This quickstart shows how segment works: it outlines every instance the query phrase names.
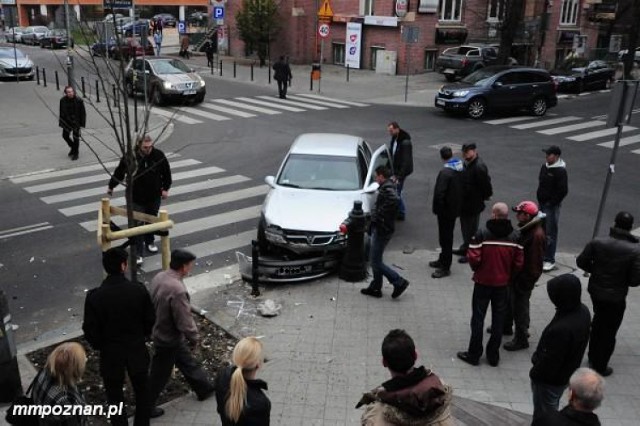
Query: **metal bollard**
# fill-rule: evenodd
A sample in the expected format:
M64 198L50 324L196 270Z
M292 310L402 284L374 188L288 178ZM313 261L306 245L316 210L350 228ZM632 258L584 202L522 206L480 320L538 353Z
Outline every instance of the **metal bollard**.
M233 63L233 77L235 80L236 76L236 70L237 72L236 65L237 65L235 61Z
M365 246L364 241L366 222L365 214L362 209L362 201L354 201L354 205L353 210L349 213L349 217L345 223L347 226L347 246L339 273L339 278L351 282L362 281L366 276Z
M57 69L54 73L55 74L56 88L59 92L59 77Z
M253 62L250 66L251 79L252 83L254 79L254 66Z
M46 69L43 68L42 72L43 84L44 87L47 87L46 74Z
M210 63L211 71L211 75L215 74L214 73L213 60L211 60Z
M100 103L99 87L99 83L96 79L95 83L96 93L96 102L99 103Z
M83 76L81 78L81 87L82 93L84 98L86 98L85 84L85 80Z
M219 63L219 76L222 77L223 73L222 64L222 60L220 60Z
M40 67L36 66L36 73L37 85L40 85L40 73L39 68Z
M113 100L113 105L116 106L117 106L116 92L116 88L115 84L112 84Z
M0 289L0 403L9 403L19 396L23 393L17 358L17 350L15 342L14 331L9 310L7 297L4 291Z
M310 73L310 91L313 91L313 75L314 74Z
M348 83L349 81L350 70L350 66L348 63L347 65L346 80Z
M259 276L258 272L259 260L259 254L258 243L256 240L252 240L251 245L252 243L252 290L251 295L255 297L260 296L260 292L258 284Z

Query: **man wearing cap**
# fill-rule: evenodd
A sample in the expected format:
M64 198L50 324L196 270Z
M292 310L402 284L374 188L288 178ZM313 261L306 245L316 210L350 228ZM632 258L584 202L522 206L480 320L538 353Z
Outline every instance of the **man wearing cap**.
M392 179L396 185L397 193L399 200L398 207L397 220L401 221L405 221L406 210L402 195L403 188L405 180L413 171L413 160L411 136L404 130L400 128L398 123L394 121L388 124L388 131L391 137L389 150L390 149L391 154L394 174Z
M543 266L543 271L547 272L555 269L555 255L557 246L558 226L561 204L568 192L568 181L566 169L566 163L560 158L561 154L561 149L555 145L543 150L546 155L546 162L542 165L539 176L539 185L537 191L537 196L540 209L546 215L545 222L545 227L547 243Z
M532 201L523 201L513 208L517 218L520 234L519 243L523 247L524 259L523 268L514 276L509 289L509 303L505 320L504 329L511 330L512 323L515 323L515 334L513 340L506 342L503 346L505 350L514 351L528 348L528 330L530 322L529 303L532 291L542 272L543 260L546 241L544 229L544 214L540 213L537 205Z
M486 165L478 155L475 142L463 145L462 150L464 161L462 174L463 192L463 198L460 219L460 223L463 240L463 244L456 250L452 253L461 256L458 261L462 264L467 262L466 252L471 239L476 233L478 229L480 214L485 208L485 201L489 199L493 194L491 180Z
M614 225L610 230L609 237L599 237L588 243L582 252L577 258L578 267L591 274L589 281L588 290L591 296L594 314L588 355L590 366L603 376L609 376L614 371L608 364L615 347L617 332L621 324L626 307L626 297L630 287L640 286L640 249L639 240L630 233L634 220L633 216L627 212L620 212L616 215Z
M165 386L175 365L181 372L200 401L210 398L214 391L214 385L209 379L205 370L200 367L190 351L197 347L199 340L198 329L191 313L190 299L183 278L190 273L196 258L194 254L184 250L174 250L171 254L170 269L158 273L151 282L151 295L156 311L156 321L154 325L152 335L155 349L150 376L150 400L153 407L152 417L157 417L164 414L163 410L155 406L158 397Z

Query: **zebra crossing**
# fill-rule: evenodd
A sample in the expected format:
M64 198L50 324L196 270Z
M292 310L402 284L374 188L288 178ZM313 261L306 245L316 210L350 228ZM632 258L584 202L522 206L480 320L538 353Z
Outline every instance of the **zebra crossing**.
M357 107L366 107L370 104L351 101L341 100L313 94L289 94L285 100L271 96L239 97L228 99L219 98L207 99L197 107L167 107L163 108L157 107L152 108L151 113L185 124L202 124L208 121L221 122L235 119L252 118L264 115L269 116L290 113L298 113L310 111L321 111L331 109L345 109Z
M569 141L578 142L595 142L596 146L612 149L615 143L614 139L618 128L606 128L606 121L594 118L590 119L576 116L546 117L519 116L497 119L486 120L482 123L494 126L506 126L512 129L533 131L541 135L552 136L559 136ZM634 149L629 152L640 155L640 128L628 124L621 129L623 136L620 140L620 147L630 146Z
M228 266L232 258L235 264L235 250L247 250L256 235L256 227L264 197L268 191L268 185L257 183L248 177L231 173L219 167L205 164L195 159L179 158L180 154L170 154L173 183L168 199L164 201L161 208L167 210L175 224L170 232L172 248L185 248L197 255L201 266ZM109 176L100 164L47 172L11 178L11 182L30 194L37 196L44 203L53 207L64 216L77 223L87 233L86 237L94 242L97 229L97 214L100 204L100 199L106 196L106 189ZM146 257L142 269L146 272L154 272L161 268L160 254ZM122 185L114 188L114 196L110 199L113 206L122 206L125 202ZM114 215L113 222L120 226L126 226L126 218ZM106 170L112 170L117 164L117 160L104 163Z

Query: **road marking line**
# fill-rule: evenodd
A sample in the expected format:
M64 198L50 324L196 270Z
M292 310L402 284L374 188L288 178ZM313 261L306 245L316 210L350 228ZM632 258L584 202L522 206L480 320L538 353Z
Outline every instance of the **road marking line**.
M532 123L528 123L510 126L509 127L516 129L528 129L537 127L541 127L573 121L579 120L582 118L571 116L561 117L553 119L548 119L537 121Z
M221 106L214 105L209 103L204 103L200 106L217 111L222 112L243 118L247 118L256 117L255 114L245 112Z
M360 107L367 107L370 105L368 104L362 103L344 100L336 99L331 98L323 96L311 94L298 94L298 96L308 97L311 98L328 101L332 102L336 102L348 105Z
M256 97L280 104L287 105L315 110L326 110L327 108L325 107L314 105L308 103L304 103L291 101L285 99L275 98L272 96L258 96Z
M171 119L171 120L175 120L187 124L199 124L204 122L198 120L185 116L172 112L164 110L156 107L151 109L151 112Z
M295 101L302 101L302 102L315 104L331 108L335 108L342 109L350 108L350 106L324 101L312 99L305 99L304 97L292 95L287 95L287 99L291 99Z
M617 132L617 127L613 127L615 128L611 128L598 131L590 132L585 134L569 137L568 139L576 141L584 141L598 138L606 136L611 136ZM624 126L621 132L627 132L632 130L636 130L636 128L632 126Z
M170 235L174 238L199 232L214 228L237 223L243 221L259 217L262 205L258 204L253 206L222 213L178 223L170 230Z
M640 142L640 135L635 135L633 136L628 137L624 138L621 138L620 141L619 146L624 146ZM615 143L615 141L611 141L607 142L598 144L600 146L606 147L609 148L613 148Z
M0 231L0 240L17 236L45 230L53 228L54 227L47 222L41 223Z
M591 122L586 122L555 128L539 131L536 132L547 135L553 135L591 128L594 127L598 127L604 125L605 123L597 121L593 121Z
M261 113L269 115L274 115L281 114L281 111L277 111L270 109L260 107L241 103L235 101L224 99L214 99L209 102L214 102L232 106L245 109L252 111Z
M272 108L276 108L281 109L292 112L302 112L307 111L304 109L296 108L289 106L281 105L277 105L271 102L267 102L260 100L242 97L238 97L237 99L242 101L256 104Z
M483 123L487 124L496 125L506 124L524 121L535 120L540 119L537 117L530 116L526 116L524 117L514 117L499 119L484 121Z
M573 97L573 95L563 94L559 95L557 95L557 98L560 99L564 99Z
M231 120L231 118L199 110L195 108L189 107L183 107L179 109L173 109L176 111L184 112L210 119L216 121L224 121Z

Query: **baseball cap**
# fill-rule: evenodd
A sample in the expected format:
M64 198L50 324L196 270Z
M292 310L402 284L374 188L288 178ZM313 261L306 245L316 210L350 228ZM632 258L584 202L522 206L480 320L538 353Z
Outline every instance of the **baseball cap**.
M532 216L536 216L537 215L539 210L537 205L535 202L531 201L522 201L516 206L511 209L515 212L523 212L528 214Z
M468 144L464 144L462 147L462 152L465 152L469 150L475 150L476 148L476 144L474 143L470 143Z
M557 145L553 145L541 151L545 152L548 156L550 154L559 155L557 156L561 155L561 151L560 147L556 146Z

